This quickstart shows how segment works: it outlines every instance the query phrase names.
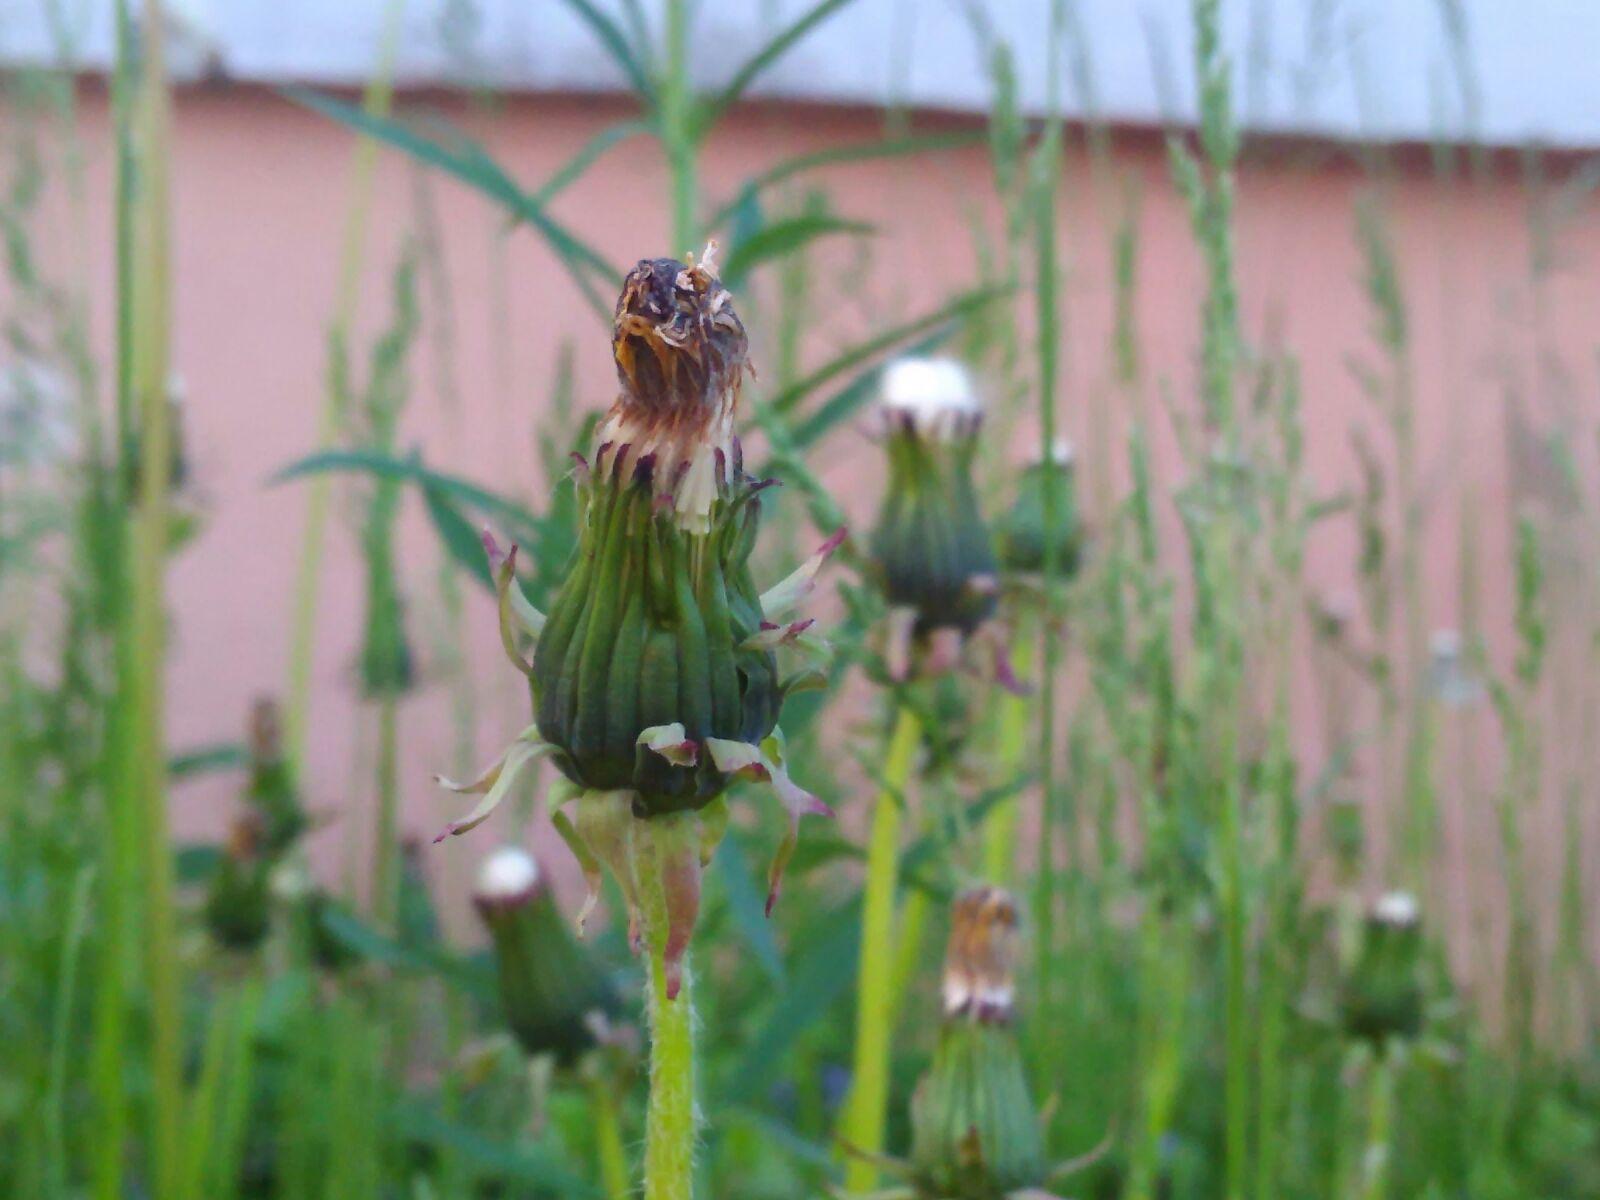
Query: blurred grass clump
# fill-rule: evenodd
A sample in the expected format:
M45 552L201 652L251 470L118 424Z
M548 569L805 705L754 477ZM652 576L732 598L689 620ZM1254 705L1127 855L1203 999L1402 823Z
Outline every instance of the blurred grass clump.
M44 254L47 199L60 194L81 245L89 227L79 84L69 64L5 77L0 178L0 1197L621 1197L636 1189L646 1107L636 963L615 920L575 945L554 924L543 884L478 899L502 956L446 939L436 905L462 905L450 871L400 839L396 758L406 698L429 660L449 682L462 757L480 711L465 670L464 589L495 586L478 530L517 544L517 581L531 606L548 607L577 545L568 451L590 449L594 416L571 395L572 356L596 357L622 270L552 212L554 200L625 139L653 139L666 167L661 201L677 256L713 237L763 370L742 410L748 470L788 484L771 559L845 523L815 463L869 410L897 357L957 356L989 402L968 468L999 554L975 556L982 613L948 654L919 645L908 673L893 642L911 630L857 535L840 550L830 672L785 708L786 760L845 820L805 832L770 922L756 871L780 838L767 821L734 819L709 868L697 939L697 1196L763 1200L836 1193L997 1200L998 1177L1088 1198L1600 1198L1600 984L1584 844L1593 783L1572 747L1599 717L1595 483L1528 416L1558 376L1534 318L1532 368L1507 368L1509 425L1558 472L1565 504L1492 512L1467 480L1460 516L1460 630L1428 629L1426 539L1440 536L1416 423L1415 346L1388 204L1397 167L1376 147L1352 226L1372 315L1372 345L1350 348L1354 385L1371 403L1354 443L1362 478L1350 494L1314 491L1306 467L1305 396L1293 347L1245 325L1234 250L1241 139L1215 0L1194 2L1198 124L1167 143L1202 270L1194 383L1153 377L1137 324L1140 185L1122 175L1109 128L1067 126L1055 78L1042 120L1020 112L1011 51L969 6L994 93L987 131L923 134L892 112L883 138L777 161L713 198L698 168L707 141L753 82L851 0L818 0L700 93L695 6L565 0L633 87L635 114L604 128L552 177L527 187L461 132L391 114L396 1L365 102L289 94L359 137L317 444L279 475L316 489L285 624L294 630L282 718L264 701L246 744L174 749L164 735L165 569L207 519L184 458L182 389L169 364L170 122L158 5L120 2L110 95L116 176L113 351L96 353L86 261ZM413 347L438 333L437 238L424 201L438 174L481 193L556 260L597 321L592 339L550 349L552 402L538 448L551 499L536 505L435 468L401 436L401 409L449 391L414 378ZM834 211L825 168L956 150L984 156L995 218L972 218L977 276L812 364L806 332L839 288L816 245L845 237L870 258L873 228ZM302 754L327 508L337 498L359 534L368 599L359 684L375 730L370 837L351 839L344 884L319 883L307 863ZM1022 1168L995 1173L979 1131L914 1128L916 1081L938 1075L940 1112L964 1112L963 1071L940 1071L939 955L951 902L982 881L1009 888L1022 929L999 1032L1017 1121ZM373 155L385 146L418 165L418 225L388 272L391 318L369 348L354 333ZM1066 322L1074 281L1063 271L1061 179L1078 162L1118 216L1111 244L1072 247L1112 261L1111 339L1080 348ZM172 845L166 818L173 779L244 769L226 846ZM1540 305L1564 222L1593 180L1551 183L1530 154L1528 291ZM508 1009L550 994L512 917L537 896L539 936L601 1002L522 1020ZM1493 834L1465 888L1497 917L1479 929L1441 848L1451 804L1481 813ZM1309 545L1335 527L1357 548L1351 599L1319 595L1304 569ZM477 861L525 834L537 796L524 787L501 825L444 848ZM394 522L416 502L438 536L437 571L402 560ZM1090 445L1058 447L1066 346L1089 413ZM1529 836L1546 795L1558 796L1565 838L1544 887ZM1441 143L1433 158L1441 184L1470 187L1484 159ZM1479 570L1480 528L1498 521L1513 552L1505 580ZM408 598L431 586L449 620L427 643L408 620ZM1308 675L1323 725L1309 750L1295 694ZM1481 617L1492 594L1512 616L1503 646ZM1075 16L1060 0L1042 37L1064 39Z

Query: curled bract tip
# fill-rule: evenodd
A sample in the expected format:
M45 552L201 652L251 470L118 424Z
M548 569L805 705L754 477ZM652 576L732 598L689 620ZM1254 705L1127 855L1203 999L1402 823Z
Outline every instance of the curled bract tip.
M799 821L804 814L833 818L833 810L818 797L796 784L789 775L785 758L785 747L781 732L777 730L758 745L721 739L707 739L706 747L718 769L730 775L771 785L788 814L787 827L769 867L768 890L765 911L770 916L781 890L783 875L798 843Z
M815 589L817 576L828 559L847 537L847 530L842 526L822 544L802 565L760 597L761 610L765 619L770 622L792 611Z
M521 734L500 757L471 781L455 781L440 775L434 777L440 786L458 794L475 794L484 797L466 816L451 822L433 840L435 844L470 831L485 821L509 793L518 776L528 764L551 753L554 748L539 738L536 730L531 726Z
M670 724L648 727L641 732L636 743L645 747L675 766L692 767L698 762L698 745L687 736L684 725L679 721Z

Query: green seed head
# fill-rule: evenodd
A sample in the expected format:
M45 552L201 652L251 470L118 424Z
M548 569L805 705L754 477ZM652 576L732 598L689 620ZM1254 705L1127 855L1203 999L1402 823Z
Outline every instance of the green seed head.
M552 897L534 858L521 848L504 846L491 853L481 865L473 896L474 905L493 940L500 997L506 1022L524 1050L531 1055L552 1054L561 1066L571 1065L597 1041L597 1035L620 1010L618 998L604 969L575 940Z
M912 1097L912 1170L921 1193L946 1200L998 1200L1012 1192L1040 1185L1046 1173L1041 1132L1029 1092L1014 1029L1014 962L1018 914L1014 900L1002 890L984 887L962 894L954 907L943 987L944 1023L932 1065Z
M1033 574L1044 570L1048 551L1054 550L1054 565L1060 577L1070 578L1077 572L1083 547L1083 533L1079 518L1076 491L1076 472L1072 447L1064 441L1053 447L1050 457L1028 467L1019 477L1013 506L997 524L996 537L1001 563L1008 571ZM1053 485L1056 491L1056 521L1052 529L1046 520L1047 488Z
M965 368L953 360L907 359L892 364L886 373L881 407L890 476L871 541L871 557L881 585L890 605L915 611L918 636L947 628L969 633L995 610L996 563L989 533L979 513L971 472L983 412Z
M1391 892L1380 898L1366 919L1358 955L1343 984L1341 1007L1345 1030L1352 1037L1381 1045L1390 1040L1413 1040L1421 1031L1424 1018L1424 999L1421 981L1422 939L1417 902L1408 892Z

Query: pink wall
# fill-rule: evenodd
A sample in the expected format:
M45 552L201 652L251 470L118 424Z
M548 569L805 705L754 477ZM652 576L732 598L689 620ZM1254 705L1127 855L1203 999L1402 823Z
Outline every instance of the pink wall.
M292 586L307 489L263 486L269 474L313 447L353 146L349 134L262 91L184 92L177 111L175 201L176 365L189 387L189 439L209 516L202 536L172 568L171 738L180 747L238 736L251 696L284 687ZM1486 622L1503 629L1509 613L1505 544L1512 484L1503 444L1507 396L1535 418L1594 429L1599 227L1593 206L1578 209L1558 245L1565 269L1549 279L1536 335L1528 273L1527 196L1512 168L1471 183L1438 184L1422 162L1397 170L1388 192L1414 332L1423 477L1428 496L1425 572L1429 626L1457 624L1458 496L1471 484ZM450 298L451 364L422 347L405 439L426 446L430 463L524 494L540 494L531 446L561 339L576 338L579 398L605 405L613 389L604 331L577 305L564 275L530 231L497 240L501 217L465 188L430 175ZM1368 178L1338 155L1300 147L1244 172L1239 197L1239 262L1247 327L1258 343L1289 346L1301 362L1310 481L1320 493L1354 485L1350 428L1378 420L1347 369L1348 356L1372 354L1352 207ZM1184 394L1195 354L1200 265L1157 138L1120 134L1109 174L1072 159L1060 217L1066 271L1064 424L1086 454L1091 483L1129 408L1110 388L1110 236L1129 180L1137 185L1140 246L1138 314L1145 369L1144 403L1160 418L1162 385ZM973 219L995 220L981 149L824 173L837 210L878 226L870 261L837 242L819 257L846 274L841 285L821 282L811 361L974 280ZM309 776L313 802L347 813L324 839L325 862L340 862L339 839L366 833L370 742L359 721L351 665L360 630L361 572L346 525L336 524L321 600ZM639 138L612 152L554 207L617 264L684 248L665 243L663 167L654 146ZM493 117L441 100L523 182L540 181L624 107L612 102L549 98L510 101ZM720 200L749 170L799 152L879 134L873 113L766 107L738 113L717 136L704 163L707 193ZM429 784L429 771L452 765L451 707L435 667L431 684L404 707L405 827L430 834L453 809ZM417 226L421 180L396 154L381 156L360 323L369 332L386 316L388 273L401 238ZM480 707L474 756L483 758L526 719L514 676L500 662L489 600L474 587L465 596ZM433 539L412 513L406 531L413 639L429 671L441 626ZM849 431L831 445L826 472L851 512L869 514L877 492L869 445ZM1356 542L1347 518L1319 531L1308 571L1319 590L1350 591ZM212 780L183 788L177 825L192 836L222 828L231 785ZM94 212L107 212L108 151L102 106L90 105ZM1315 693L1303 673L1296 697L1309 746L1318 744ZM1539 337L1567 372L1537 375ZM489 841L438 857L460 870ZM449 369L460 407L448 411L437 382ZM110 280L103 228L92 250L102 280ZM1175 464L1170 431L1158 438L1168 470ZM1591 469L1592 433L1573 446ZM752 315L759 347L771 336ZM443 319L429 294L427 320Z

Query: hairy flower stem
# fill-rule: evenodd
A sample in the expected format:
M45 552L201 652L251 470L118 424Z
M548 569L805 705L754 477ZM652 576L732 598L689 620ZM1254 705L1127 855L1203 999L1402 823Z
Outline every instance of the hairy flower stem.
M1360 1200L1382 1200L1387 1194L1388 1173L1395 1080L1395 1069L1392 1054L1381 1050L1368 1068L1367 1135L1361 1170L1362 1182L1359 1194Z
M650 1079L645 1160L645 1200L693 1200L693 1162L696 1128L693 1034L692 973L686 955L682 967L681 986L675 998L669 999L665 956L669 925L668 904L663 873L662 850L676 831L650 828L694 821L693 813L652 818L633 834L655 834L646 845L636 846L634 866L649 954L649 972L647 1002L651 1036Z
M874 1189L879 1175L872 1157L882 1152L888 1089L889 1047L895 999L893 972L895 904L901 812L921 729L915 715L909 707L899 706L887 748L882 787L875 801L868 851L867 874L863 897L861 954L857 988L857 1029L852 1088L841 1134L846 1142L858 1153L846 1167L846 1189L857 1193Z

